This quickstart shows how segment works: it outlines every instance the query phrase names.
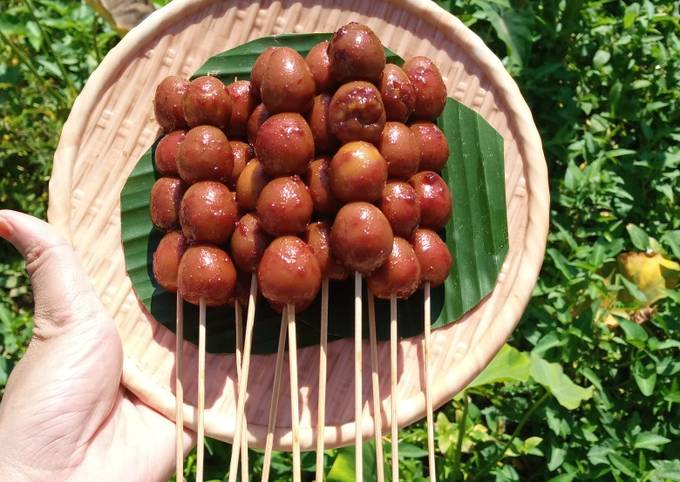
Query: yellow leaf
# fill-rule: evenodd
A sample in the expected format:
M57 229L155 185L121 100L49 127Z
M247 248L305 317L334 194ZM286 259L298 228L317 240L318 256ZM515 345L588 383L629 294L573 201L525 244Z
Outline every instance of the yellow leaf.
M602 300L596 318L600 322L611 328L615 328L619 326L618 318L622 318L630 320L640 324L648 320L654 313L653 303L666 296L666 289L672 289L676 287L680 279L680 264L665 258L657 253L629 252L618 255L616 270L605 279L606 284L610 283L615 273L619 273L625 277L643 292L648 301L646 305L634 310L620 307L620 303L626 303L630 301L629 297L625 291L619 292L618 296L608 296Z
M621 308L616 308L608 310L605 309L601 314L601 318L606 326L611 329L618 327L619 323L618 318L630 319L630 314L625 310Z
M680 265L656 253L629 252L620 254L618 258L619 268L622 275L635 284L646 296L650 304L666 296L666 289L674 288L677 284L680 273Z

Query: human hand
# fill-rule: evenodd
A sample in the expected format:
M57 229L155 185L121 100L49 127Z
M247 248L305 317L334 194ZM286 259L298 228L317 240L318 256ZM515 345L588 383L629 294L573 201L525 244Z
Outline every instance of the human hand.
M96 295L73 250L49 224L24 214L3 210L0 214L0 237L10 241L24 256L33 287L35 303L35 323L32 339L25 355L10 374L0 409L0 479L16 482L48 480L52 482L66 480L81 481L166 481L175 465L175 428L172 422L145 405L120 384L123 358L121 342L112 319ZM184 446L187 451L194 442L193 434L185 430Z

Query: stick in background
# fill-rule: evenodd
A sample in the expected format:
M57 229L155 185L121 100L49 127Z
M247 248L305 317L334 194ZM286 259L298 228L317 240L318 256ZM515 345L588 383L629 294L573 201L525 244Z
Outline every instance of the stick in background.
M176 360L175 378L176 394L176 409L175 413L176 433L176 480L179 482L184 480L184 469L183 465L184 457L184 450L183 441L184 433L183 410L183 343L184 339L183 332L183 299L180 293L177 291L176 300L176 344L175 348Z
M371 357L373 406L374 432L376 452L376 473L378 482L384 482L384 459L382 435L382 414L380 396L378 362L374 296L369 289L368 295L369 331Z
M294 236L282 236L273 240L264 251L258 269L258 277L264 297L275 305L283 306L286 312L288 324L291 426L293 461L293 481L298 482L301 478L300 445L300 420L297 357L296 308L304 306L312 301L318 293L321 282L321 270L312 250L304 241Z
M282 313L275 366L272 394L268 419L267 432L261 482L267 482L269 479L269 474L271 466L271 459L273 446L274 428L278 412L278 403L280 395L281 376L283 365L283 358L285 350L287 327L286 319L288 310L284 309Z
M289 304L286 309L288 316L289 365L290 377L291 410L293 459L293 482L301 482L301 477L300 447L299 432L298 382L297 361L296 334L295 305Z
M425 393L427 424L429 471L431 481L436 481L436 468L434 446L434 427L431 388L431 369L430 364L431 356L431 288L442 285L449 275L453 260L448 247L435 231L428 229L418 228L412 236L414 251L422 270L421 279L424 292L424 363Z
M202 297L199 302L199 319L198 374L198 401L197 405L198 415L197 440L197 458L196 481L203 482L204 452L204 419L205 397L205 359L206 337L206 306L205 301Z
M373 277L373 272L382 267L387 260L394 242L394 236L390 223L382 211L375 206L366 202L351 202L343 206L337 213L331 229L331 242L333 254L342 265L354 272L355 294L355 326L354 330L355 348L355 472L356 480L362 481L363 471L363 430L362 417L363 413L362 398L363 393L362 376L362 273ZM370 277L368 281L370 287Z
M421 279L421 269L414 250L408 241L399 237L394 237L391 251L387 260L369 276L367 281L369 290L375 296L390 300L390 399L391 411L390 415L392 456L391 457L392 480L399 481L399 465L397 404L398 366L398 339L399 341L397 310L397 297L407 299L417 289Z
M431 482L436 482L436 470L434 446L434 433L433 410L430 389L430 378L429 369L431 354L430 355L431 307L430 283L427 281L424 285L424 352L425 390L426 406L427 426L428 448L429 471Z
M178 288L186 302L198 305L199 317L198 355L197 400L197 409L195 413L197 433L197 478L200 482L203 478L205 430L204 426L206 367L206 306L226 305L233 296L236 283L236 272L227 253L219 248L208 244L195 244L188 247L182 256L178 269Z
M324 443L325 421L326 380L327 373L327 349L328 327L328 278L322 279L321 306L321 326L320 347L319 360L318 405L317 412L318 416L317 423L316 469L316 482L323 482L324 478Z
M390 355L391 377L391 390L390 394L391 410L390 422L391 426L391 458L392 480L399 481L398 436L397 409L396 391L397 387L397 344L398 340L397 319L397 300L393 294L390 298Z
M240 381L241 375L243 341L242 324L242 313L238 298L237 296L234 303L235 313L235 330L236 346L235 355L237 370L237 377ZM249 478L247 430L247 423L245 417L241 421L243 426L241 441L242 446L241 451L241 478L242 482L248 482Z
M362 332L362 277L359 272L355 272L355 372L355 478L358 482L363 480L363 448L362 437L363 433L362 428Z
M243 427L241 421L245 418L244 414L245 408L245 400L247 387L252 339L252 334L254 322L258 287L257 282L257 277L253 273L251 280L248 309L247 313L241 374L238 385L236 425L234 434L229 473L229 482L235 482L237 477L238 471L239 454L241 443Z

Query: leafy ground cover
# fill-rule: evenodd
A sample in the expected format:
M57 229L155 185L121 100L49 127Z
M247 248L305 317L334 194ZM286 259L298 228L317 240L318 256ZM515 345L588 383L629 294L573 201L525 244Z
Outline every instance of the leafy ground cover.
M436 413L437 459L440 480L617 480L663 481L680 479L680 409L680 294L676 289L680 272L680 143L680 39L680 5L677 1L567 0L450 0L438 2L468 24L503 59L529 103L542 136L549 166L552 197L551 230L546 260L529 308L514 335L489 367L466 390ZM0 17L0 205L45 217L50 162L62 125L75 95L103 55L118 41L118 34L84 3L59 0L10 0ZM0 391L31 334L31 292L19 257L6 243L1 243L0 254ZM399 433L402 480L426 480L425 426L418 424ZM330 481L352 481L353 450L329 450L326 461ZM208 441L207 476L223 481L230 453L226 444ZM287 454L275 454L272 480L289 480L290 460ZM305 454L302 461L309 481L313 471L314 454ZM251 451L252 477L258 477L261 455ZM365 474L373 473L371 445L367 444ZM191 479L194 468L194 454L188 458L187 475Z

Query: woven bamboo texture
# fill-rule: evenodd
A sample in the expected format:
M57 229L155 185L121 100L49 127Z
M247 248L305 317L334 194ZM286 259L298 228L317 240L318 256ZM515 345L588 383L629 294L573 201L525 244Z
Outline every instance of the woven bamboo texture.
M174 418L174 335L147 314L137 299L126 274L120 232L120 192L135 163L160 132L153 116L152 98L156 83L169 73L187 77L210 56L261 36L289 32L330 32L350 21L367 22L384 43L404 58L427 54L439 65L451 96L482 114L504 138L506 195L509 232L509 251L493 292L459 321L432 332L431 390L435 407L446 402L480 372L512 332L528 301L543 259L548 226L549 198L546 166L539 137L530 112L517 87L500 62L478 37L452 16L428 0L322 0L238 1L178 0L149 17L122 40L95 71L75 103L60 140L50 184L49 219L73 245L107 310L115 319L125 349L123 383L142 400L169 418ZM354 442L353 376L353 340L347 339L329 343L326 444L328 448ZM207 355L206 434L230 442L235 428L236 369L233 355ZM422 363L423 351L421 336L402 340L399 346L398 425L407 425L425 416ZM275 356L253 356L246 408L250 446L263 447ZM318 346L299 350L299 401L301 409L301 441L303 450L314 448L318 373ZM185 424L195 428L197 349L185 341ZM274 448L291 449L289 388L282 388ZM362 428L365 439L373 435L369 351L364 347L363 387L364 415ZM379 345L383 427L389 424L389 342ZM283 380L289 379L285 366Z

